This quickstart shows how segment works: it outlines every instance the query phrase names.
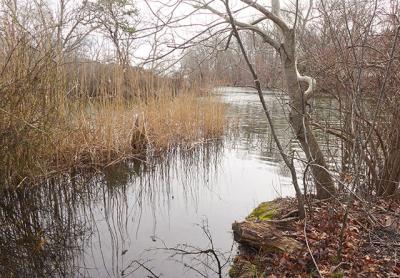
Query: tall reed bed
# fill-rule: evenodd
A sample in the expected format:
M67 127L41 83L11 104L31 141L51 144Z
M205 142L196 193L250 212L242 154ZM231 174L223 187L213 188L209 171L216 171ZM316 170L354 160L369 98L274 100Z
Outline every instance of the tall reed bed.
M9 43L0 55L0 151L0 180L2 184L14 185L77 167L104 167L119 161L143 154L146 150L157 153L177 146L188 145L221 136L224 125L224 105L209 95L201 93L198 86L188 85L181 79L168 77L160 77L149 71L132 68L124 68L118 65L99 63L85 60L61 58L56 55L52 46L46 44L33 49L28 40L22 37L18 41Z
M152 98L146 101L132 102L123 100L89 101L84 105L80 102L65 110L69 113L63 118L69 120L62 124L53 141L57 141L57 164L61 165L103 166L129 157L141 155L147 150L153 153L158 153L179 146L190 146L194 143L203 142L207 140L216 138L222 135L225 121L224 114L225 106L212 96L199 96L196 91L189 90L176 96L172 96L168 94ZM142 145L142 149L134 148L134 144ZM139 132L142 137L134 137ZM145 142L135 142L135 140L145 140Z

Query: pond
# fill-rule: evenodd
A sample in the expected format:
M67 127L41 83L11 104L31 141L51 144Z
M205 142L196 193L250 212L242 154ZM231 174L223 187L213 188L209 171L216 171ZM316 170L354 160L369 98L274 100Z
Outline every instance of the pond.
M256 92L242 88L220 88L217 92L218 98L227 104L228 125L224 137L204 144L195 144L187 150L177 150L166 154L160 158L114 165L99 173L86 175L73 173L49 180L39 186L0 192L0 274L5 277L154 277L201 277L192 267L203 272L207 271L197 260L200 256L191 257L171 256L177 251L165 250L166 247L194 248L209 249L209 240L203 230L208 231L216 250L229 253L233 244L231 225L235 220L241 220L260 202L294 194L288 172L282 164L273 143ZM277 128L278 135L287 146L297 149L298 145L290 140L291 136L282 106L285 100L276 98L272 92L266 92L265 96ZM207 277L216 277L209 269Z

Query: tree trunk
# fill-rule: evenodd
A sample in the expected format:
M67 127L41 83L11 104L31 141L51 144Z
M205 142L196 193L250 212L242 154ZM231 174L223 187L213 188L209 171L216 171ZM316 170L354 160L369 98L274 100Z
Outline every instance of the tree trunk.
M314 178L318 199L325 199L331 197L336 191L333 181L328 171L327 165L325 161L324 156L316 139L311 129L309 121L309 117L306 112L305 107L306 102L304 94L301 90L298 80L295 50L295 35L293 30L290 30L290 32L284 35L285 41L281 47L280 52L286 80L288 92L290 99L290 109L289 120L294 132L302 147L310 164L310 168Z

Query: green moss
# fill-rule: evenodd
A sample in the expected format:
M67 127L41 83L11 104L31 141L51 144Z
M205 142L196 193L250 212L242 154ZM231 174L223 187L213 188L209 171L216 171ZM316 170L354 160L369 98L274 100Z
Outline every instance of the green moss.
M343 278L344 277L344 273L341 271L337 271L333 273L332 274L332 278Z
M260 221L269 220L273 219L276 214L278 213L278 208L276 202L272 201L268 202L264 202L254 209L246 219L247 220L252 221L256 221L256 220Z
M257 265L253 264L252 262L239 258L241 257L236 257L238 258L235 258L234 262L230 269L228 274L230 278L248 278L263 277L261 272L259 272Z

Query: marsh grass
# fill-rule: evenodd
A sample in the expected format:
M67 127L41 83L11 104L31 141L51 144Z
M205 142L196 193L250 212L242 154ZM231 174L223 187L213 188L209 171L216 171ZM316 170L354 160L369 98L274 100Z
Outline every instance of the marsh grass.
M154 153L165 151L178 146L188 146L195 142L201 142L221 136L224 128L224 105L212 96L204 96L200 97L194 92L188 91L176 97L164 95L144 102L134 103L121 100L115 101L102 101L88 102L83 108L80 103L68 111L70 119L64 123L53 141L58 141L57 164L66 164L73 165L86 164L103 165L134 156L142 155L146 149L134 150L132 146L133 135L140 130L146 141L146 147Z
M55 60L53 49L44 44L42 48L32 49L27 41L22 38L19 42L11 43L0 55L0 69L2 73L0 77L0 183L8 185L18 185L26 181L31 181L74 168L97 168L106 167L119 161L145 155L149 152L156 154L178 146L186 146L218 137L222 134L224 125L224 105L215 98L199 91L199 86L193 85L189 86L180 79L168 77L160 77L148 71L132 68L124 69L114 64L105 64L87 61ZM138 139L145 142L133 142Z
M146 120L148 135L150 143L154 146L156 151L161 151L178 145L185 146L189 146L193 143L218 137L222 134L224 127L224 116L225 108L223 104L218 102L214 97L208 96L199 97L193 93L189 93L172 99L155 99L145 106L144 115Z

